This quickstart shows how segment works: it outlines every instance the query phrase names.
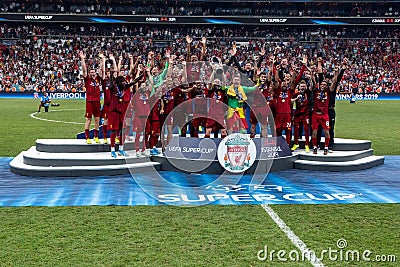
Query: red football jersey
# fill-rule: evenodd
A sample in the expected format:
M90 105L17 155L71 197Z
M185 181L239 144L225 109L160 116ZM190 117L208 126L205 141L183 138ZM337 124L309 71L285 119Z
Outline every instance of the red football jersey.
M291 114L291 100L293 92L288 88L286 91L283 91L280 85L279 88L276 92L276 112L278 113L287 114Z
M296 111L295 115L297 116L299 115L308 114L309 112L309 101L307 95L308 94L301 95L303 94L297 93L292 97L295 98L300 95L300 98L296 100Z
M251 104L252 106L256 107L260 107L265 106L265 104L269 94L269 90L268 85L264 83L265 84L259 84L258 87L261 94L259 94L256 90L252 92L253 96L253 100ZM262 96L264 97L261 97Z
M225 114L226 110L226 102L227 100L225 94L226 93L221 90L207 90L207 94L209 106L208 113L210 114L217 115L221 115Z
M161 101L161 99L156 98L154 95L150 97L150 101L152 109L151 110L150 115L150 119L153 121L159 121L160 119Z
M139 91L133 95L133 108L135 113L134 114L135 116L144 117L148 117L150 114L150 105L149 92L147 91L143 93L140 93Z
M177 92L178 91L174 88L170 88L168 89L164 87L162 88L163 92L162 98L164 105L164 114L167 115L173 110L175 106L174 102L175 100L175 96Z
M321 91L319 88L314 91L314 112L321 114L328 114L329 101L329 97L330 91L326 90L327 91Z
M102 85L104 96L104 104L109 105L111 102L111 97L110 82L108 78L107 78L102 81Z
M182 92L182 89L178 87L176 89L174 105L175 107L183 103L187 100L189 99L187 95L187 93Z
M86 100L89 101L100 101L101 95L100 90L101 80L100 76L97 75L95 79L93 79L88 76L84 77L84 81L86 90Z
M190 92L192 101L192 104L193 114L206 114L207 112L207 106L206 89L203 85L201 88L194 89Z
M123 113L125 112L124 108L124 104L122 100L122 98L118 97L117 93L118 91L116 87L114 86L110 88L111 92L110 97L110 112L114 112Z

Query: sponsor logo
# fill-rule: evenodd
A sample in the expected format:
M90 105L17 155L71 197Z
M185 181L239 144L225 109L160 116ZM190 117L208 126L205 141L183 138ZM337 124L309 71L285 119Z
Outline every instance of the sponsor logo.
M288 20L287 19L271 18L260 18L260 23L284 23Z
M357 196L351 193L316 194L310 193L298 193L278 195L274 194L254 194L250 193L236 194L222 194L212 193L208 194L204 194L193 195L179 194L162 194L157 196L157 200L164 203L174 203L178 202L188 204L199 204L203 202L206 203L222 200L233 201L237 203L306 203L314 201L321 201L324 203L341 203L339 202L348 203Z
M50 98L57 99L85 99L85 93L51 93L49 94Z
M251 167L255 160L256 156L256 147L253 141L247 136L243 134L236 133L228 136L224 138L221 142L218 147L218 159L222 167L231 172L238 173L243 172Z
M176 18L174 17L146 17L146 22L176 22Z
M386 22L385 19L372 19L372 23L385 23Z
M47 15L25 15L25 20L50 20L54 17L53 16Z

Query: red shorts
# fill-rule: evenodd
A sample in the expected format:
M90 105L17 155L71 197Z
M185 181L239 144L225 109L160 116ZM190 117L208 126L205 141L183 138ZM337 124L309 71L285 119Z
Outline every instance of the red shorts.
M310 121L309 123L309 114L302 114L300 115L295 115L294 118L293 123L296 127L296 125L300 125L300 123L303 123L303 125L305 124L309 125Z
M275 121L276 129L279 130L286 129L291 130L291 114L282 113L278 113L277 112Z
M108 129L113 130L118 130L122 129L123 126L124 114L116 112L111 112L109 113L108 124Z
M133 131L139 133L144 131L146 126L147 117L143 117L135 116L133 120L133 128L132 126Z
M326 112L326 114L318 114L314 112L312 115L312 128L313 130L317 130L319 125L321 125L325 131L330 129L329 120L329 116Z
M150 123L150 132L149 130L150 135L160 134L160 122L158 121L153 121L153 119Z
M250 123L252 124L256 124L259 122L262 124L267 124L268 122L268 112L266 107L252 107L250 115Z
M86 101L86 112L85 117L90 118L92 118L92 116L96 117L100 117L101 113L101 106L100 101Z
M104 104L102 109L101 112L101 118L106 119L108 119L109 115L109 111L110 105L108 104Z
M173 125L173 122L174 120L172 115L165 114L161 114L160 116L160 120L159 122L161 126L164 126L164 124L169 125Z
M146 120L145 133L148 133L149 135L150 131L151 121L150 120L147 116Z
M211 128L215 131L226 128L226 124L223 114L222 117L219 119L214 120L214 119L207 118L206 121L206 128Z

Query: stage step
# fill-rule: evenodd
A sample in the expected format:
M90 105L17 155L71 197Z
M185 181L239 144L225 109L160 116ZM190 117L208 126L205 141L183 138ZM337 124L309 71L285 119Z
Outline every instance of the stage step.
M331 171L354 171L367 169L373 167L380 165L384 163L384 157L380 156L368 156L363 158L347 161L331 161L309 160L305 160L299 159L294 162L294 168L298 169L307 170Z
M135 168L134 172L142 172L158 170L167 170L197 173L222 173L225 171L216 160L207 162L197 160L166 158L162 156L145 157L135 158L134 141L125 143L124 148L130 156L113 158L110 154L110 146L102 144L86 144L84 139L37 139L36 146L22 152L10 162L10 170L15 173L23 175L36 176L60 176L64 177L75 176L95 176L128 174L130 169ZM323 156L323 151L319 150L317 155L306 153L300 149L291 156L270 160L257 161L246 173L250 174L261 170L274 172L293 168L311 170L339 171L362 170L383 164L385 158L373 156L373 149L371 149L371 142L366 140L357 140L336 138L334 152ZM173 166L178 165L181 169Z
M86 165L78 166L61 166L57 167L49 166L41 166L29 165L24 163L24 155L25 151L21 153L10 162L10 170L14 173L22 175L33 176L60 177L92 176L101 176L112 175L129 174L134 167L135 171L142 172L150 171L159 170L160 166L160 163L154 162L144 162L124 164L114 164L106 165L90 166Z
M129 157L122 157L112 158L109 152L78 153L55 153L43 152L37 151L35 147L32 147L28 151L23 152L23 163L27 165L40 166L54 167L71 166L91 166L114 165L118 165L127 163L130 164L137 163L150 162L150 157L142 157L136 158L135 151L127 151Z
M335 138L335 142L333 148L334 151L358 151L371 149L371 141L367 140L344 139L342 138ZM299 144L301 148L304 148L305 143L305 139L299 139ZM320 143L320 147L323 147L325 138L323 136Z
M309 153L307 153L303 150L295 151L294 154L298 155L300 160L314 161L331 162L339 162L352 161L363 158L374 155L373 154L373 149L367 149L369 150L353 151L337 151L335 150L327 155L323 155L323 150L318 150L318 154L313 154L312 150L311 149Z
M173 171L191 173L214 174L221 174L225 172L225 170L220 164L217 160L204 160L190 159L168 158L162 155L158 155L156 156L152 156L152 161L159 162L161 165L161 170L166 171ZM246 169L245 174L261 173L274 172L288 170L293 168L293 164L298 158L297 154L292 156L277 158L269 160L256 160L252 166L247 170Z
M41 152L56 153L83 153L106 152L110 152L110 140L108 140L108 144L103 144L103 140L101 138L101 144L97 144L92 141L92 144L86 144L86 139L37 139L36 142L36 150ZM128 151L134 149L134 141L129 141L124 144L124 150Z

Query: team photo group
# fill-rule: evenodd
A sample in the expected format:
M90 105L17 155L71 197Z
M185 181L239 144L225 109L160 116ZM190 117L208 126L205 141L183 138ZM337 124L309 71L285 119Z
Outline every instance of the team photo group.
M328 66L334 71L328 71L322 55L312 55L305 49L288 57L281 53L281 47L259 47L252 57L243 62L239 62L237 45L233 43L228 55L223 57L216 51L209 53L207 49L207 39L204 37L195 42L190 36L186 36L186 54L175 53L173 46L161 50L149 47L147 54L129 53L114 54L110 51L97 51L96 57L87 58L84 51L78 51L86 91L85 134L87 144L99 143L99 127L102 123L103 144L111 144L111 157L127 156L124 147L124 142L130 139L133 131L137 157L148 156L145 148L150 148L150 155L160 154L157 145L160 138L162 153L171 139L173 131L177 129L180 136L199 137L199 132L204 132L204 138L224 136L235 132L248 133L252 139L260 131L260 137L280 136L284 133L286 141L293 151L299 148L299 137L305 136L305 151L317 154L322 131L325 137L323 149L325 155L332 151L334 139L335 107L335 99L338 86L347 68L348 60L344 58L334 66ZM92 142L89 132L92 120L94 120L94 137Z

